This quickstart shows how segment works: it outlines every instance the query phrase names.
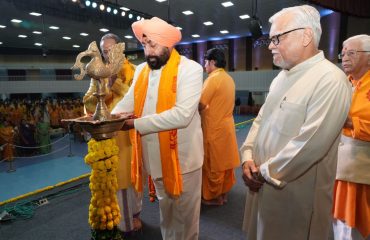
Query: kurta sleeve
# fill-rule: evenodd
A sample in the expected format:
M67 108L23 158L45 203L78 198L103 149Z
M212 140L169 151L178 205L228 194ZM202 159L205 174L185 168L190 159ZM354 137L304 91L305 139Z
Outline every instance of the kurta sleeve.
M335 74L328 73L323 76L308 103L306 107L306 118L297 136L293 137L285 146L281 151L260 166L261 173L266 180L274 185L282 187L288 182L293 181L305 172L317 162L325 156L338 136L347 116L351 101L351 94L350 87L346 85L346 80Z
M198 63L191 62L179 70L177 94L176 98L177 98L175 106L168 110L155 114L145 116L134 121L135 128L143 135L167 130L184 128L188 126L196 111L197 111L202 89L203 79L203 69Z
M217 79L211 76L210 76L204 83L201 95L200 103L206 106L207 105L208 105L210 101L213 97L216 91L219 84L218 85Z
M241 162L242 164L248 160L253 160L253 149L257 135L258 131L259 131L260 123L262 118L263 112L264 107L262 106L255 120L254 120L246 139L240 149L241 157Z

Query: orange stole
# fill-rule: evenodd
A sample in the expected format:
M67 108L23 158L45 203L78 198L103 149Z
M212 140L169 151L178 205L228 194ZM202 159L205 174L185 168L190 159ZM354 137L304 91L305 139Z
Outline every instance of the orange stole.
M162 173L164 186L167 193L173 197L177 197L181 194L183 189L181 171L178 156L177 133L177 129L158 132L160 150L160 154L162 166ZM162 71L158 91L158 99L156 108L156 112L159 113L170 109L176 104L177 80L178 68L181 57L175 49L173 49L169 59ZM129 130L133 149L132 154L131 180L137 192L142 192L143 185L142 174L142 147L140 134L135 129ZM134 113L137 117L141 117L144 106L148 85L150 68L146 65L139 75L134 90Z

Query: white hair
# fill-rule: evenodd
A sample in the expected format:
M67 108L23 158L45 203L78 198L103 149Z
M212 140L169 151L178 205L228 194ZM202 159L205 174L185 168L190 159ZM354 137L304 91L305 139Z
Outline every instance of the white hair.
M365 34L361 34L363 35L356 35L349 38L344 41L343 44L344 45L349 42L352 41L359 41L362 49L358 49L361 50L366 51L370 51L370 36Z
M297 28L301 27L304 28L308 28L312 29L313 33L313 37L315 46L318 47L320 40L322 31L320 21L320 15L318 11L313 7L308 5L302 5L300 6L296 6L282 9L282 10L276 13L271 17L270 16L269 22L272 24L275 20L281 16L289 13L294 14L293 22L292 20L288 25L288 27Z

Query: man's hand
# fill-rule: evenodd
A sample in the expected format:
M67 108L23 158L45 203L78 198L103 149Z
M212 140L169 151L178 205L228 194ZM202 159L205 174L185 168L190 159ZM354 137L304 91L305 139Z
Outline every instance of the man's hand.
M242 177L246 186L252 191L257 193L262 186L264 182L262 176L260 177L259 169L256 166L253 160L247 160L242 166L243 173Z
M133 129L134 127L134 120L136 119L129 119L125 120L123 127L120 129L125 131L128 130Z
M352 118L349 116L348 116L345 122L343 127L346 128L353 129L353 125Z

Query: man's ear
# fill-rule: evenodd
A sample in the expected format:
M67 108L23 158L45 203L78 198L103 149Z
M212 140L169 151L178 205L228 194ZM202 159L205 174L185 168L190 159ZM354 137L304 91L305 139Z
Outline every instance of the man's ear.
M313 30L309 28L305 28L304 33L303 39L303 43L304 47L307 47L313 40Z

